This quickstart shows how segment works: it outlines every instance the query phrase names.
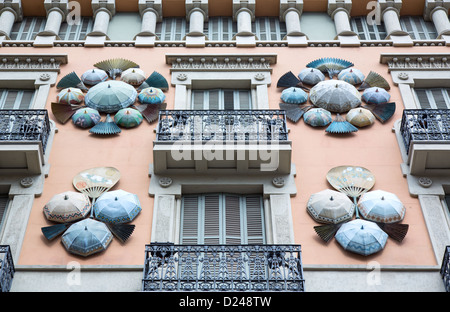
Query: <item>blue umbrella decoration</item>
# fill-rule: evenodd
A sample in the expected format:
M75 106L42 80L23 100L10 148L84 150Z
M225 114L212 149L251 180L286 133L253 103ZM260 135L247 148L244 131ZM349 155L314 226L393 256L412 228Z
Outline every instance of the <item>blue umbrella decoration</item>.
M75 125L82 128L90 128L98 124L101 119L101 117L98 111L94 109L88 107L84 107L77 110L73 116L72 115L72 120L74 124Z
M365 89L362 95L362 98L366 103L371 104L381 104L388 103L390 99L390 95L385 89L377 87L371 87L373 88L369 88Z
M313 68L305 68L300 72L298 76L301 81L305 84L314 86L315 85L320 82L325 80L325 76L320 70Z
M105 135L122 133L119 127L130 128L128 121L115 115L127 107L137 117L136 122L140 123L139 119L145 118L150 123L157 120L160 110L166 109L165 96L164 92L170 88L166 79L159 73L155 71L144 81L139 85L132 85L123 81L115 81L116 76L126 76L126 72L141 71L138 64L126 59L118 58L101 61L93 65L95 68L87 70L80 78L74 71L68 74L61 79L57 85L58 90L77 88L81 94L79 103L67 103L58 99L51 103L51 109L54 116L60 123L65 124L68 120L72 119L75 125L84 128L91 128L90 133ZM154 98L144 97L144 89L154 90ZM96 110L98 114L107 114L104 121L99 120L92 110ZM138 91L141 95L142 100L136 101L138 97ZM83 111L89 115L80 115ZM81 92L88 92L84 96Z
M379 252L384 248L387 241L388 235L374 222L361 219L356 219L345 223L340 227L336 234L335 238L344 249L351 252L366 256Z
M305 103L308 99L308 94L300 88L295 87L292 87L285 89L282 91L281 98L285 103L296 104L301 104Z
M112 240L113 236L111 232L106 225L102 222L91 219L88 218L72 224L62 236L62 243L68 251L74 254L86 257L99 252L106 250Z
M361 107L370 111L380 122L384 123L394 115L396 108L395 102L389 102L390 96L387 92L390 88L389 83L380 75L372 71L366 76L359 70L353 67L353 63L343 59L327 57L310 61L297 77L290 71L282 75L277 82L277 88L283 88L279 105L280 109L285 111L287 119L295 123L303 117L307 123L306 116L311 117L313 113L305 114L314 106L324 109L337 115L334 121L324 130L328 133L343 134L359 131L356 127L347 121L341 114L346 114L353 108ZM292 90L296 91L300 89L305 93L305 101L301 102L300 94L293 94ZM378 94L372 94L377 90L372 88L378 88ZM326 81L326 75L329 77L330 81ZM362 96L359 91L365 91ZM312 86L311 90L305 85ZM305 104L310 102L314 105ZM334 79L336 75L338 79Z
M133 221L136 216L138 215L141 210L141 205L136 194L129 193L123 190L107 191L99 197L93 208L96 219L107 223L114 224L127 223Z
M86 218L77 218L71 221L68 221L54 225L41 228L43 234L48 240L52 240L62 234L62 242L68 251L75 254L83 256L88 256L106 249L114 236L124 244L134 231L135 225L129 223L134 220L141 210L141 206L137 195L120 190L108 192L118 181L120 177L120 173L115 168L109 167L99 167L85 170L78 174L73 180L74 185L76 189L86 196L90 197L92 201L87 209L91 210L90 216ZM83 216L86 217L88 210L86 210ZM44 212L48 209L44 206Z

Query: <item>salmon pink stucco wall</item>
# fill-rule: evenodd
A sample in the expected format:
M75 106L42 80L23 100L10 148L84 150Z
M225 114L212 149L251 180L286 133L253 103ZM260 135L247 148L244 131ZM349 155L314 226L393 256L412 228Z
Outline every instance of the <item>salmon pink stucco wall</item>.
M322 57L338 57L347 59L365 74L372 70L384 76L391 84L391 100L397 103L396 115L384 124L378 122L351 135L340 136L327 135L323 129L315 129L305 124L302 120L295 124L289 121L289 137L292 142L292 161L296 167L296 179L297 195L291 198L291 203L296 245L301 243L303 264L312 265L343 265L354 264L365 265L370 261L376 261L382 265L437 265L418 200L410 196L406 181L400 170L401 158L395 135L392 130L394 122L400 119L403 107L399 91L393 84L386 65L380 64L380 53L432 53L447 52L446 48L397 48L376 47L360 48L213 48L209 49L163 48L146 49L117 47L113 48L62 48L40 49L39 53L68 53L68 64L62 66L58 79L73 71L80 75L85 71L91 69L96 62L109 58L122 57L135 61L148 74L157 70L170 82L170 66L165 63L165 53L277 53L277 63L273 65L272 84L268 89L269 104L271 109L279 109L281 90L276 87L277 80L288 71L298 74L310 61ZM51 167L41 196L35 198L18 265L65 265L71 261L76 261L83 265L143 265L144 245L150 243L153 208L153 199L148 193L150 178L148 174L149 164L153 163L152 151L156 122L149 124L145 121L137 128L124 130L119 135L111 137L98 137L90 135L88 131L76 128L70 121L63 125L55 121L58 131L54 138L49 161ZM340 165L360 165L370 170L376 176L376 183L373 189L381 189L395 193L403 201L407 211L403 222L410 225L409 233L401 244L389 239L384 250L372 256L364 257L345 252L334 239L327 244L323 243L312 229L317 224L306 211L306 204L311 194L331 187L326 180L326 174L332 167ZM68 253L62 245L60 237L49 243L41 233L41 227L52 224L44 218L43 206L55 194L73 189L72 179L78 172L95 166L114 166L121 172L121 179L115 188L137 193L142 205L142 211L133 222L136 226L135 231L125 245L114 239L106 251L86 258L77 257ZM5 48L4 53L37 53L35 48ZM175 89L172 85L166 93L166 101L169 109L173 108ZM51 119L55 120L51 112L50 103L56 99L57 91L55 86L50 92L47 104Z

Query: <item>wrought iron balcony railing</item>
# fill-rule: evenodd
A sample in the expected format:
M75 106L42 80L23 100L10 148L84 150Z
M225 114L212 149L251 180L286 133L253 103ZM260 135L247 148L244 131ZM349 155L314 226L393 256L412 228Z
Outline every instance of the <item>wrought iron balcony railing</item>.
M10 246L8 245L0 245L0 292L9 292L11 287L12 281L15 271L15 269L11 253Z
M157 141L163 142L184 141L235 141L233 142L265 141L269 143L275 141L288 141L288 135L285 112L281 110L177 110L164 110L159 112L159 121L157 129Z
M450 109L409 109L403 111L403 114L400 129L401 134L403 138L406 153L409 154L410 145L414 141L433 141L436 143L439 141L450 141Z
M441 267L440 273L443 279L444 285L446 292L450 292L450 246L446 246L446 248L443 259Z
M45 151L50 133L50 124L47 110L0 110L0 142L16 142L20 141L31 142L40 142L42 145L43 154Z
M304 281L300 245L175 245L168 243L153 243L146 246L146 252L142 291L292 291L299 292L304 291Z

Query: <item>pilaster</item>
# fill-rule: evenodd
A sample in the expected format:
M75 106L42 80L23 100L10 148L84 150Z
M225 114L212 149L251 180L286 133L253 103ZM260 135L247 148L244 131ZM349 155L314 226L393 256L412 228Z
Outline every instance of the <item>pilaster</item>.
M38 33L34 41L33 45L39 47L53 46L54 41L60 39L58 35L60 30L61 24L65 19L68 13L68 0L45 0L44 4L47 14L47 19L45 28L42 32Z
M360 42L357 34L352 31L350 24L350 14L352 6L352 0L328 0L328 13L334 21L336 29L337 35L335 39L338 39L340 42L340 46L360 46Z
M115 0L92 0L92 7L94 19L94 24L92 32L89 33L86 38L85 45L86 47L93 46L104 46L105 41L109 39L107 35L108 26L110 21L116 12L115 7Z
M386 39L391 39L394 46L412 46L413 42L410 36L406 31L402 30L399 19L400 13L402 6L402 0L378 0L378 4L380 5L380 9L382 20L383 20L387 35Z
M301 31L300 20L301 15L303 10L303 0L280 0L280 21L285 22L286 26L287 34L283 40L287 40L289 46L307 46L308 44L307 40L308 40L307 36Z
M11 1L0 0L0 44L5 40L9 40L11 31L14 23L23 20L23 15L21 3L21 0L9 0Z
M238 32L234 38L236 41L236 46L241 47L252 47L256 46L256 37L252 30L252 22L255 18L255 0L233 0L233 18L237 23L237 30Z
M162 21L162 0L139 0L139 10L142 19L141 32L135 36L135 47L153 47L156 39L158 39L156 35L156 23Z
M203 32L204 27L204 23L208 18L208 0L186 0L186 17L189 24L189 32L186 36L186 47L204 47L205 45L206 36Z
M433 21L435 27L438 34L438 39L442 39L445 40L446 45L450 47L450 24L448 14L450 7L450 0L426 0L424 10L424 19L427 21Z

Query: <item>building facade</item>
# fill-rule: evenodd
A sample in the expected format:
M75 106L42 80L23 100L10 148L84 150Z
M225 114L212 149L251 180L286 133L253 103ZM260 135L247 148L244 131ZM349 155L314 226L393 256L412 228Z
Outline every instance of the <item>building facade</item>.
M450 174L448 124L450 101L450 24L448 16L450 1L414 0L375 1L343 0L231 0L227 1L205 0L94 0L66 1L0 0L0 111L1 115L0 168L0 245L7 246L15 265L9 291L138 291L190 289L312 291L424 291L441 292L449 290L446 246L450 245ZM292 118L282 106L280 78L290 71L296 75L310 63L323 57L347 60L367 76L371 72L380 74L389 85L390 102L395 103L395 112L386 122L376 122L351 134L334 135ZM400 243L389 238L383 250L367 257L344 250L335 239L325 244L313 230L318 224L306 211L310 195L331 187L325 176L336 166L359 166L369 169L377 179L373 188L395 193L403 204L408 232ZM157 71L168 83L164 102L148 121L114 135L94 135L68 121L62 123L53 105L59 94L58 83L73 72L79 77L107 59L127 59L137 64L147 77ZM74 190L73 178L81 171L96 167L115 167L121 174L115 187L138 195L142 209L134 220L135 230L126 242L113 239L106 250L85 258L69 253L58 238L48 241L40 229L54 224L46 219L42 209L56 194ZM233 262L243 272L259 264L267 283L248 278L243 283L218 283L219 274L206 283L201 272L216 261L228 275ZM196 268L180 280L163 277L163 267L181 276L181 259ZM264 275L283 271L280 284Z

